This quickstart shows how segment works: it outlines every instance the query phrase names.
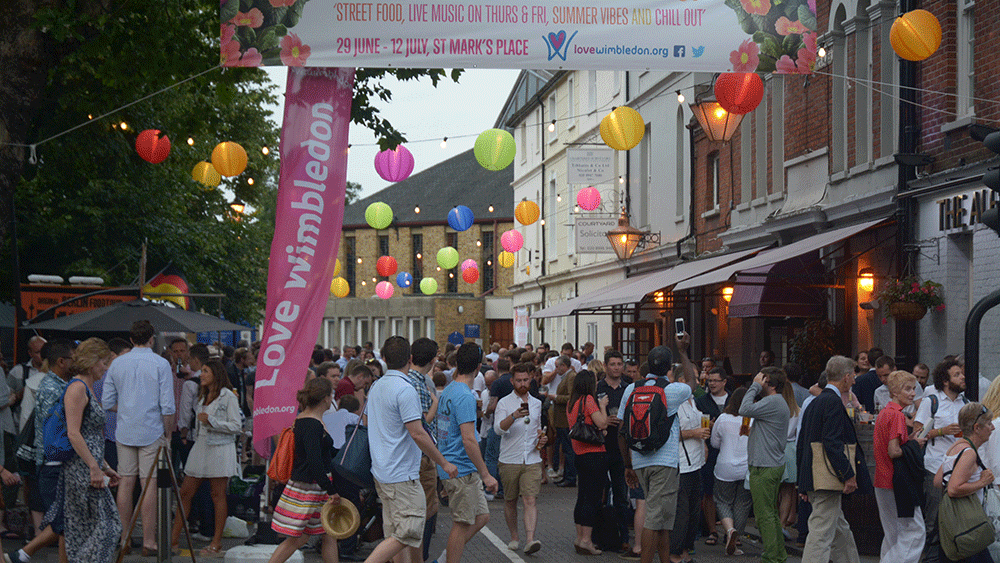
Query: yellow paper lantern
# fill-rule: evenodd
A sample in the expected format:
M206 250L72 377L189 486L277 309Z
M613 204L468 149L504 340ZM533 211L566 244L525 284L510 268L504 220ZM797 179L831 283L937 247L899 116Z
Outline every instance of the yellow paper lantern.
M515 254L505 251L501 251L498 256L498 262L501 267L505 268L509 268L513 266L515 262Z
M237 143L228 141L219 143L213 150L212 155L212 163L216 170L223 176L230 177L237 176L245 170L248 159L247 154L243 147Z
M331 293L338 298L344 298L349 294L350 288L346 279L342 277L335 277L332 281L330 289Z
M906 13L896 19L893 24L890 31L890 41L893 49L901 58L911 61L921 61L928 58L939 48L942 38L942 31L938 19L931 13L925 10L917 9Z
M515 219L523 225L530 225L537 221L540 216L540 211L539 207L535 202L524 199L516 206L515 213Z
M606 144L616 150L629 150L638 145L644 134L645 126L642 116L635 110L629 107L622 106L617 108L602 119L600 126L601 137Z
M196 164L192 171L192 178L202 184L209 187L215 187L219 185L221 181L221 176L209 162L202 161Z
M489 170L494 171L503 170L513 162L516 152L516 144L511 134L501 129L489 129L478 136L474 146L474 154L480 165Z
M339 259L335 259L335 263L334 276L340 276L341 268L341 263Z

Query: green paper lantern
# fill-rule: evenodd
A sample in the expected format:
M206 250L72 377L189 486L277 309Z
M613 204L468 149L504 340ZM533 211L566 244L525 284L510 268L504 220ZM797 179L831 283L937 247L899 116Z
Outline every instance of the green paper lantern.
M456 267L460 258L458 251L454 248L449 246L440 249L437 254L437 262L440 267L445 270L448 270Z
M489 170L494 171L503 170L513 162L516 152L516 145L513 137L509 132L499 129L489 129L478 136L474 146L474 154L480 165Z
M435 279L428 277L421 279L420 288L421 292L427 295L431 295L437 292L438 284Z
M383 202L374 202L367 207L365 214L365 218L368 224L374 229L379 230L387 228L393 222L393 212L390 206Z

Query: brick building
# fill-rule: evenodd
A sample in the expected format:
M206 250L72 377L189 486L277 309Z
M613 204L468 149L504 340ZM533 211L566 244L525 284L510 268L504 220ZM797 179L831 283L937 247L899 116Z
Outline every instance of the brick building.
M327 304L320 341L328 346L354 345L370 341L378 344L390 335L402 335L412 340L426 335L443 345L450 334L456 331L487 344L493 341L509 342L512 338L512 313L509 287L512 279L511 269L497 265L501 234L513 226L513 196L511 188L511 168L496 173L483 169L470 149L346 207L338 259L351 289L350 296L341 299L331 296ZM444 271L436 264L437 251L447 245L459 250L460 262L471 258L477 262L480 275L474 284L464 282L459 267ZM394 220L387 229L373 230L365 221L365 211L370 203L386 202L393 210ZM395 275L386 278L378 275L375 264L381 255L396 258L399 272L409 272L415 281L407 288L398 287ZM447 214L456 205L465 205L473 211L476 220L469 230L457 232L448 225ZM394 296L389 299L380 299L375 295L376 284L384 279L394 283ZM418 286L423 278L433 278L438 284L437 293L424 295Z

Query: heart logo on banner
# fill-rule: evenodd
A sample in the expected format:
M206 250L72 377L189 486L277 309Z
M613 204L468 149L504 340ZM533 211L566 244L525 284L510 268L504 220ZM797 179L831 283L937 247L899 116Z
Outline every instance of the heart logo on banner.
M550 44L555 51L559 51L560 48L564 42L566 37L565 31L561 31L557 34L549 32L549 36Z

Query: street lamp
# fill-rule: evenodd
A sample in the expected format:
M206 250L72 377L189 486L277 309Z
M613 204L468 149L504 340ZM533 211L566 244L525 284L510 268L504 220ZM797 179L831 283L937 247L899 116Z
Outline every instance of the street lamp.
M643 248L650 243L659 244L660 237L659 233L653 234L649 232L643 231L631 226L627 212L623 209L618 221L618 227L608 231L606 235L614 250L619 260L625 261L631 257L637 249Z
M743 115L730 113L721 106L712 94L697 95L695 102L690 106L702 129L710 141L727 143L732 137L743 119Z
M857 281L859 290L870 292L874 290L874 272L872 268L866 268L861 269L859 272Z
M233 217L237 222L241 220L245 209L245 204L237 197L230 205L230 207L233 212Z

